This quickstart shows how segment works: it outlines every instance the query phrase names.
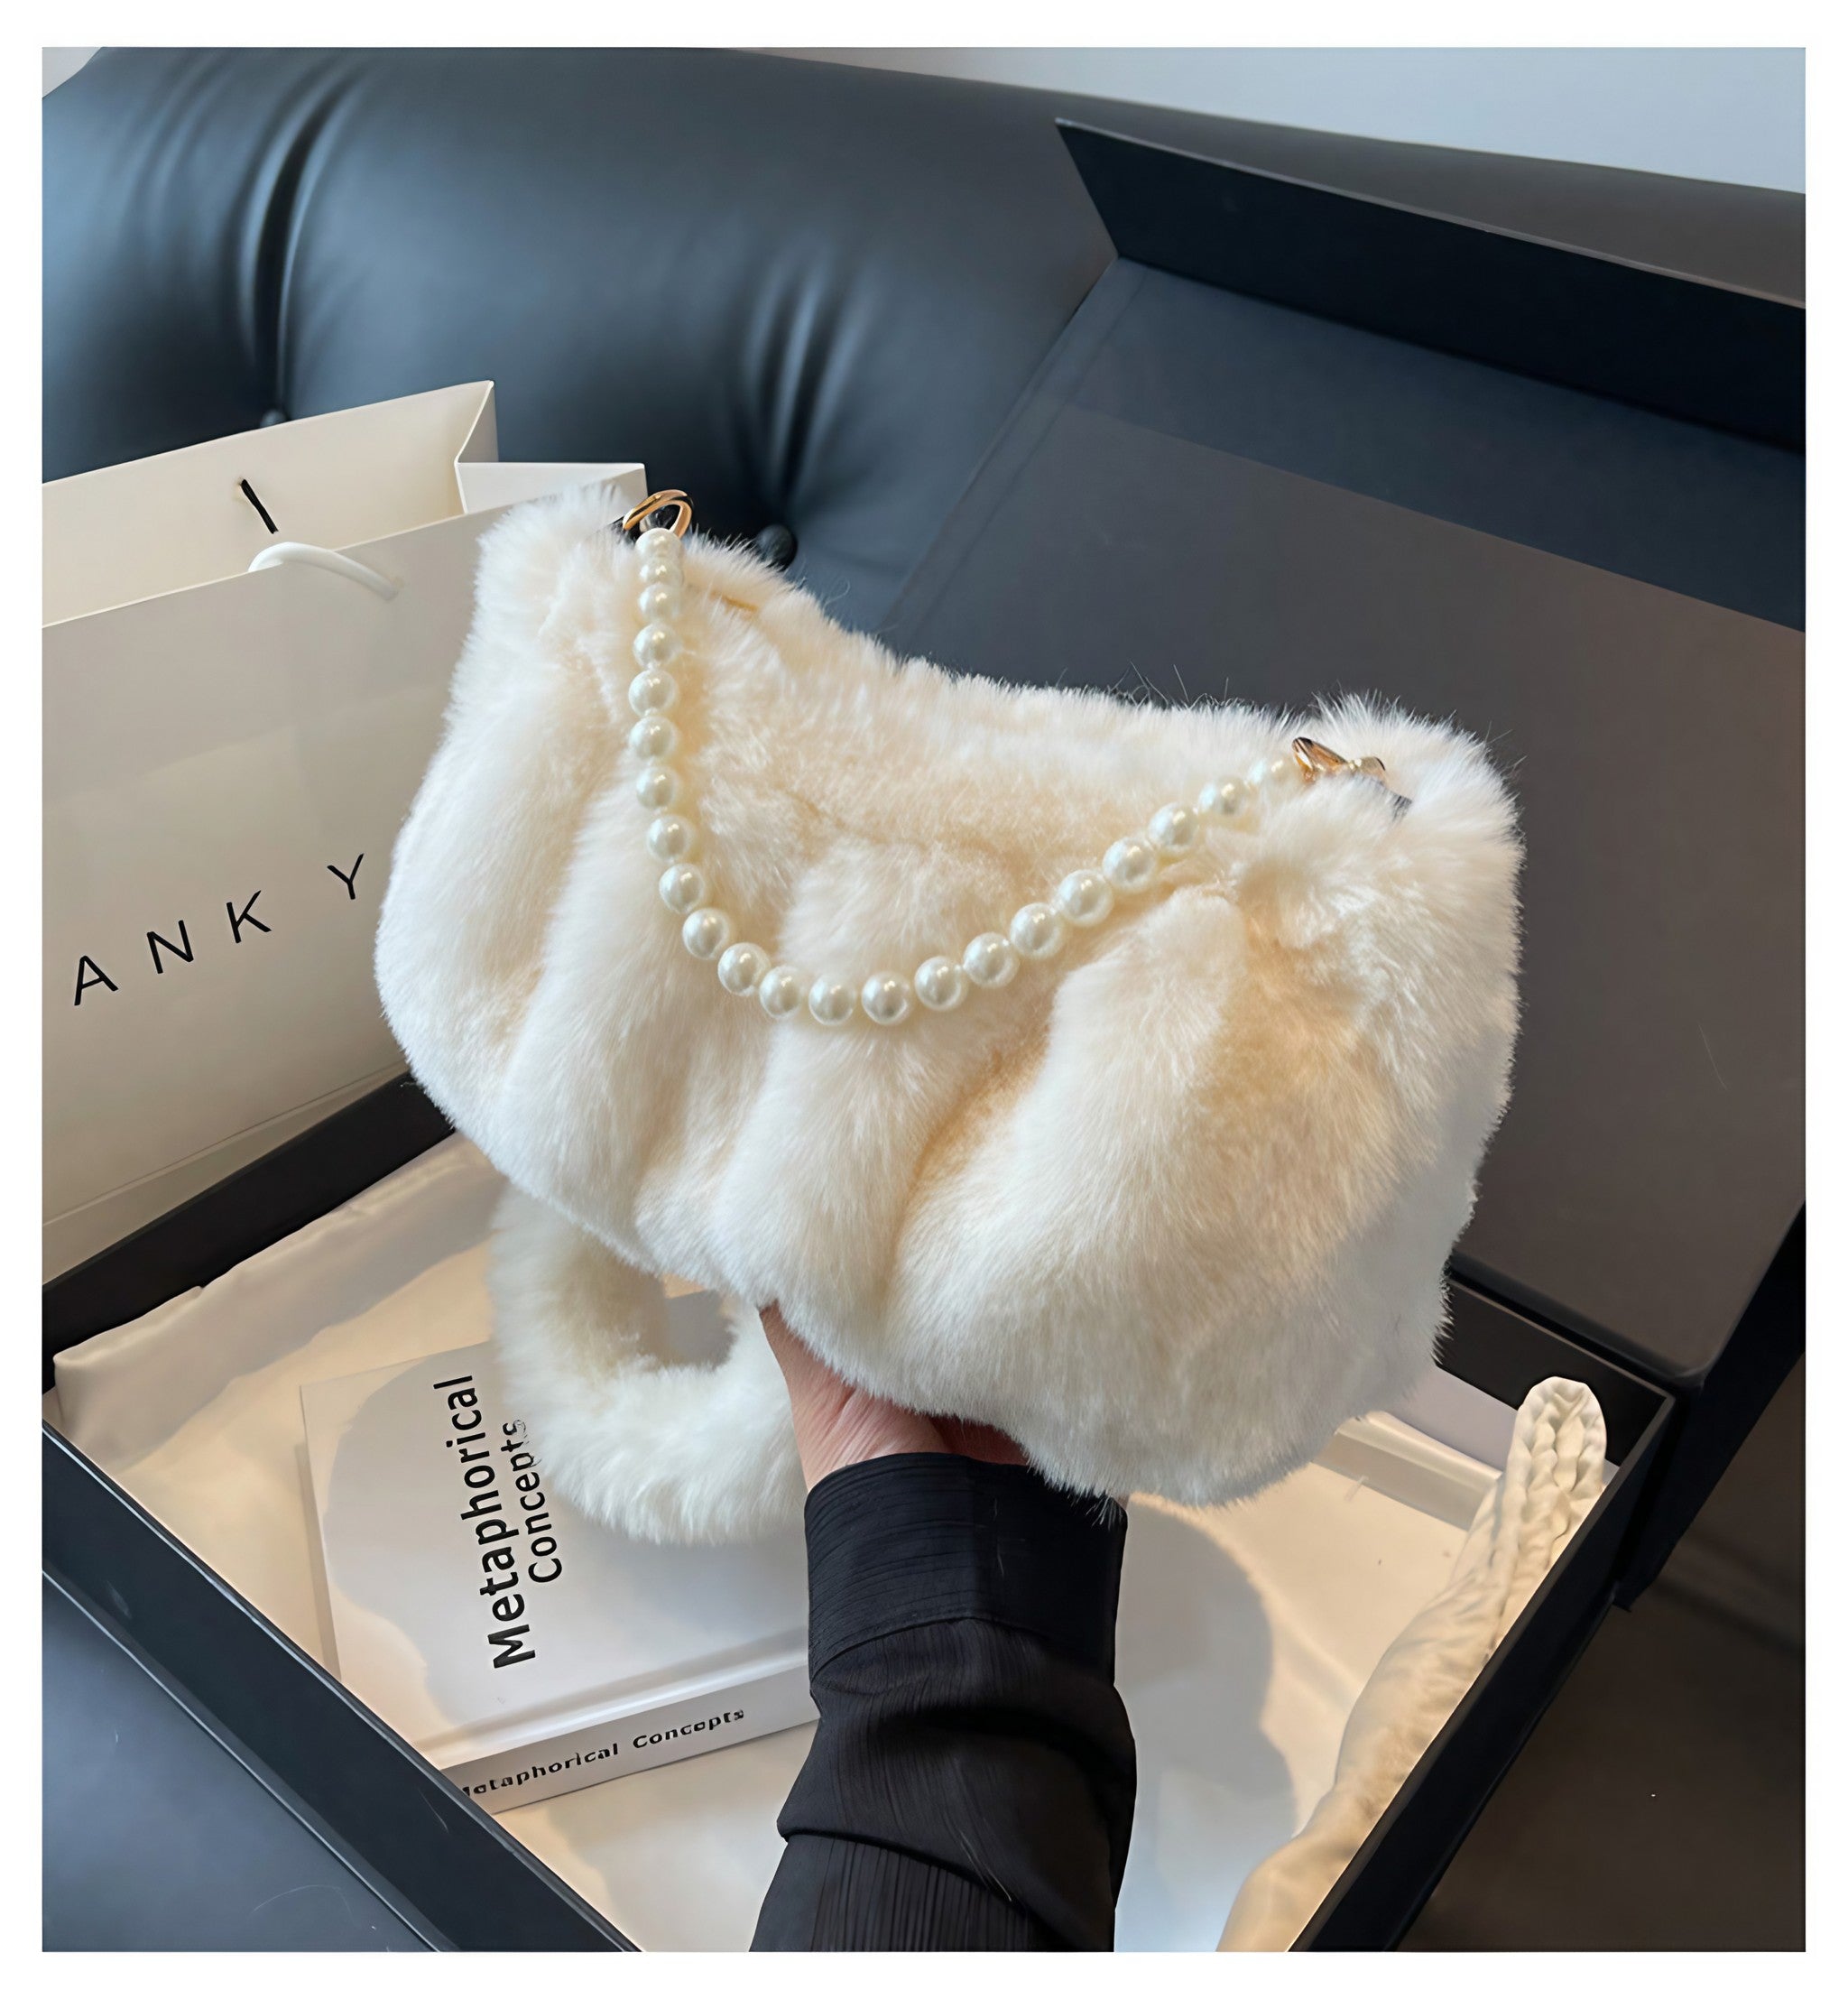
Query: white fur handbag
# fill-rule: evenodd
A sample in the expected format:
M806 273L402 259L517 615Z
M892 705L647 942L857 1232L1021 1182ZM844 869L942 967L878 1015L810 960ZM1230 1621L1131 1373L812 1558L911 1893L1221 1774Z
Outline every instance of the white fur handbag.
M1341 1421L1407 1393L1431 1361L1446 1254L1469 1216L1479 1155L1504 1101L1516 1014L1518 843L1510 798L1479 745L1452 730L1354 700L1297 720L1231 705L1160 710L1086 692L1012 689L894 659L750 557L682 535L691 510L669 495L622 523L676 513L633 541L583 493L520 509L483 546L475 625L456 677L445 736L397 846L376 954L385 1010L419 1079L513 1183L495 1239L494 1288L504 1365L554 1479L578 1504L634 1533L668 1540L735 1539L793 1517L801 1490L783 1385L749 1308L775 1299L799 1336L850 1381L910 1406L999 1426L1058 1485L1205 1504L1247 1495L1306 1461ZM732 1351L714 1367L670 1361L660 1276L672 1272L735 1300Z

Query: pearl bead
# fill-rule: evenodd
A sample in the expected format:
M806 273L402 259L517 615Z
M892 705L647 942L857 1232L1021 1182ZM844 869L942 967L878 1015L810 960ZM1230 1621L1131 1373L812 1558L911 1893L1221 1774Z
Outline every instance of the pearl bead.
M644 589L664 585L678 588L681 580L681 568L677 548L673 552L643 555L637 572L639 585Z
M628 687L628 700L633 711L639 715L665 712L673 706L678 697L678 685L671 675L660 669L647 668L636 674Z
M698 842L698 829L691 822L679 815L669 813L655 818L647 828L646 844L652 857L663 862L676 862L690 858L697 849Z
M881 1026L896 1025L905 1020L911 1011L911 987L901 976L888 970L871 975L861 988L860 1004L867 1017Z
M1035 960L1046 960L1056 955L1065 944L1067 930L1066 919L1049 903L1036 902L1023 906L1012 920L1009 931L1010 940L1021 956Z
M824 976L814 982L808 995L808 1010L814 1021L824 1026L833 1027L844 1024L853 1014L855 1005L855 990L848 983Z
M1280 756L1261 760L1253 765L1249 776L1249 783L1254 787L1283 789L1299 786L1304 780L1305 773L1293 756Z
M681 651L679 636L670 625L651 624L642 627L634 639L632 650L636 663L642 668L668 666Z
M763 974L756 987L756 996L761 1008L772 1021L789 1018L801 1006L804 997L804 984L801 973L788 966L776 966Z
M1225 779L1207 783L1199 793L1197 801L1197 810L1205 817L1233 819L1242 811L1249 798L1249 786L1239 779Z
M641 592L638 600L638 612L644 624L670 623L679 615L683 608L684 599L679 581L677 578L650 582Z
M960 1004L966 995L970 979L962 966L951 958L940 956L930 958L918 967L913 979L913 988L919 1002L929 1010L940 1012L952 1010Z
M684 915L705 902L708 886L702 871L696 866L679 865L668 868L660 878L659 893L664 904L676 914Z
M1102 871L1113 888L1120 893L1135 893L1146 889L1154 882L1160 869L1160 856L1151 842L1139 836L1132 836L1117 840L1104 856Z
M688 951L697 958L710 960L719 956L730 943L734 933L733 921L724 910L712 906L697 908L686 917L681 931L682 940Z
M682 788L679 774L671 766L662 764L649 764L638 773L635 782L635 795L642 805L651 811L662 811L673 806L679 799Z
M977 986L991 988L1004 986L1014 977L1019 968L1019 957L1010 940L1000 933L989 932L978 936L967 946L963 958L963 967L971 980Z
M1059 912L1073 924L1089 928L1103 921L1113 909L1114 898L1110 884L1101 873L1086 868L1066 876L1055 892L1054 901Z
M1200 839L1202 829L1198 816L1192 809L1183 804L1172 803L1163 807L1152 817L1148 828L1148 837L1165 860L1178 859L1196 847Z
M646 761L661 761L671 756L680 743L676 726L662 715L648 715L638 720L630 732L628 741L631 750Z
M678 560L680 551L679 537L671 530L658 526L646 529L637 537L635 545L638 552L643 559L669 555Z
M718 960L717 974L720 984L727 992L739 996L746 996L754 992L770 967L769 955L760 947L751 942L739 942L730 946Z

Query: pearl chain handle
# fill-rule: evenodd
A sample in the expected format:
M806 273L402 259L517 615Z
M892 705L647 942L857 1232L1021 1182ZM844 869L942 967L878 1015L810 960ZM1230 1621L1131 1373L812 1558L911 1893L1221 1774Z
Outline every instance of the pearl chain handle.
M675 624L685 606L681 546L689 508L675 530L650 526L638 538L641 625L632 649L637 670L627 692L635 720L627 741L642 764L633 788L649 818L644 838L649 856L663 865L658 893L680 925L681 942L692 957L715 963L718 982L728 995L753 998L772 1022L806 1017L824 1028L838 1028L857 1018L888 1029L911 1019L917 1007L943 1013L961 1006L974 990L1003 988L1028 965L1058 958L1073 933L1104 922L1120 900L1147 893L1165 869L1198 849L1209 824L1236 821L1265 791L1299 791L1316 773L1303 756L1267 759L1243 778L1224 778L1205 785L1193 805L1169 802L1156 812L1144 829L1114 841L1097 865L1067 874L1046 901L1028 902L1015 912L1005 929L978 935L957 958L932 956L908 976L895 970L877 970L859 983L775 962L764 946L737 938L735 921L715 900L700 862L701 835L683 777L672 761L681 740L671 717L680 695L672 670L684 652Z

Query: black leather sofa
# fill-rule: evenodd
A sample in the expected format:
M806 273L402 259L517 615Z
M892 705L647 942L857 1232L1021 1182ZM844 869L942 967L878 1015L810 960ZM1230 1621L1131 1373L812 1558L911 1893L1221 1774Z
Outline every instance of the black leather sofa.
M723 51L105 51L45 102L44 477L55 477L248 428L468 379L495 380L503 456L542 460L641 458L658 481L691 491L707 529L753 535L775 523L794 531L799 569L848 623L875 627L1054 338L1113 254L1053 126L1060 115L1261 168L1785 295L1801 295L1802 198L1648 175L1368 141L1125 105Z

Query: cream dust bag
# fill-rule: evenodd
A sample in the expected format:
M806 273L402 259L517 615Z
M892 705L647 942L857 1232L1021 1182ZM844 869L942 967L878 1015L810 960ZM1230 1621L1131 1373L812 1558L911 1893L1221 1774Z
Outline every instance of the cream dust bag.
M498 1227L494 1281L505 1369L554 1476L575 1502L633 1532L674 1540L740 1537L792 1515L801 1496L783 1387L748 1309L775 1299L798 1333L849 1380L908 1405L996 1424L1059 1485L1206 1504L1249 1494L1308 1459L1340 1421L1405 1394L1431 1363L1447 1253L1469 1215L1480 1152L1504 1102L1515 1019L1517 840L1509 795L1480 745L1450 728L1357 699L1296 718L1226 704L1164 710L1078 691L1010 688L893 658L747 555L654 527L633 543L594 499L568 495L517 511L484 543L475 625L457 672L443 740L397 847L379 933L377 976L391 1023L425 1087L514 1184ZM717 1365L677 1365L665 1351L660 1275L670 1272L732 1296L738 1337Z

